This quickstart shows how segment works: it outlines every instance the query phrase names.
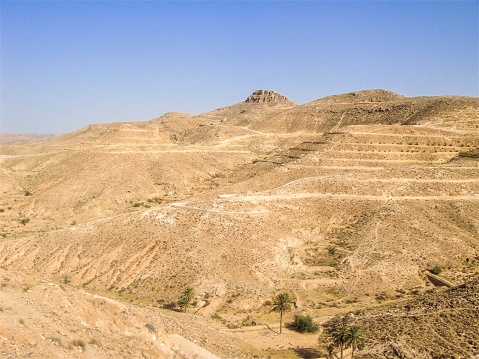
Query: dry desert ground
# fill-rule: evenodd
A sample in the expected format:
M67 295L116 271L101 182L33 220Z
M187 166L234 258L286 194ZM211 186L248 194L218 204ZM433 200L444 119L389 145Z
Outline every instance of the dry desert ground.
M343 318L362 328L366 339L364 350L355 352L354 358L479 358L479 98L451 96L409 98L386 90L367 90L325 97L300 106L274 91L260 90L239 103L197 115L169 113L147 122L95 124L61 136L0 135L0 357L12 358L327 358L327 329ZM279 334L279 314L271 311L273 298L280 292L287 292L295 301L291 312L285 313L283 333ZM311 316L321 329L315 334L300 334L291 324L297 314ZM184 312L176 310L176 302L187 286L194 289L193 305Z

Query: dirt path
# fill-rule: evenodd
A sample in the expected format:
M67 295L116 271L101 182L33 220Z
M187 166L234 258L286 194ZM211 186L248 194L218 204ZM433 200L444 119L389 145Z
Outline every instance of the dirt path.
M248 212L230 211L213 210L209 209L205 209L196 207L188 206L184 203L172 203L171 206L173 208L177 208L208 213L227 215L254 215L252 216L261 215L265 215L269 213L269 211L267 210L253 211Z
M363 146L361 147L400 147L405 148L403 147L426 148L430 148L432 149L441 147L451 149L456 149L474 148L474 146L470 146L462 147L455 145L450 146L448 145L444 146L442 143L442 145L412 144L411 145L404 143L405 144L391 143L372 143L372 144L361 142L342 142L333 141L326 143L329 145L333 144L336 145ZM365 150L360 152L366 152ZM343 150L346 151L348 150Z
M439 138L444 139L446 135L446 134L441 135L417 134L402 134L380 133L368 132L354 131L349 131L346 133L354 135L370 135L379 136L398 137L402 137L400 138L409 137L422 137ZM453 136L447 136L447 138L464 138L464 136L457 136L451 135ZM450 132L449 131L442 129L442 131L446 132Z
M304 168L325 169L337 169L356 170L377 171L384 170L384 167L380 167L360 166L324 166L319 164L317 165L304 165L292 164L288 164L287 167L290 168Z
M236 195L232 194L219 197L227 202L264 202L288 200L296 200L316 198L321 198L341 200L359 200L382 201L462 201L466 200L479 201L479 194L475 195L459 196L384 196L362 195L342 194L320 193L298 193L294 194L259 195L248 196ZM173 203L169 206L173 208L223 215L246 215L255 216L268 214L270 210L261 210L245 212L235 211L226 211L201 208L189 206L185 203ZM291 183L301 181L301 180L291 181ZM278 188L286 186L284 185Z
M237 153L250 154L252 151L240 150L229 150L207 149L209 150L203 149L193 149L189 150L135 150L113 151L95 151L95 153L101 153L124 154L139 153L146 154L169 153Z
M403 156L406 155L442 155L447 154L456 153L459 151L450 152L452 151L434 152L413 152L391 151L385 151L363 150L339 150L332 148L330 149L325 150L321 153L331 153L329 152L338 153L345 153L374 154L398 154ZM441 146L444 147L450 148L451 147L445 146ZM424 147L428 147L430 146L426 146Z
M457 196L446 196L448 195L440 196L384 196L362 195L342 194L320 193L298 193L294 194L261 195L247 196L240 196L227 198L228 201L246 202L259 201L271 201L290 200L299 199L318 198L339 199L362 200L384 201L421 200L431 200L454 201L470 200L479 201L479 194L475 195Z
M479 179L426 179L404 178L372 178L362 179L342 177L340 181L369 182L398 183L475 183L479 184ZM326 175L324 176L305 177L295 180L291 181L278 187L271 189L272 190L276 190L280 189L299 183L310 182L324 179L329 180L337 181L336 175Z
M424 164L431 163L445 163L455 156L450 157L452 158L446 157L431 161L432 160L414 160L410 159L406 160L394 159L395 160L389 159L361 159L339 158L321 158L324 160L336 161L345 162L349 161L350 162L358 162L381 163L426 163Z
M328 131L331 132L329 133L337 131L340 126L345 115L345 113L343 113L340 119L336 125Z

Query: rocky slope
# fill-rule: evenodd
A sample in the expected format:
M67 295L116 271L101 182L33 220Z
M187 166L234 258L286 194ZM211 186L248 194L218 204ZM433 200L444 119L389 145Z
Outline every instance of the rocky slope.
M128 358L214 359L221 357L245 358L242 348L237 346L231 337L213 330L209 324L200 318L189 314L163 310L149 306L143 306L75 288L64 282L57 283L18 273L0 270L0 356L7 359L22 358Z
M342 318L335 318L330 324L338 320L344 319L363 328L367 343L366 350L358 354L357 358L402 358L406 359L457 358L473 358L479 355L479 278L477 277L459 286L446 290L430 290L426 293L413 299L387 304L377 308L357 311L349 314Z

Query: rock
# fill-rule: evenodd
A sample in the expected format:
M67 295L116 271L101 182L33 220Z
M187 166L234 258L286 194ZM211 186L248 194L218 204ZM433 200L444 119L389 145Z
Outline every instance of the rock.
M275 92L276 91L268 90L257 90L244 101L247 103L261 103L284 102L290 102L290 100L285 96Z
M198 301L196 306L197 308L201 308L206 305L206 301L201 300L199 301Z

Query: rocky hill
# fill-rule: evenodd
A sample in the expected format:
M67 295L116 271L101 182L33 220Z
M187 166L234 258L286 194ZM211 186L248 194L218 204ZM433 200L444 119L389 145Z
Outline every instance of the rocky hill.
M330 324L338 320L344 319L363 328L368 344L366 350L358 355L358 358L397 358L412 359L449 358L460 357L467 358L479 355L479 278L477 277L459 286L447 290L441 289L432 289L414 299L404 300L387 304L373 309L361 310L333 319Z
M290 102L290 100L285 96L277 93L271 90L257 90L244 101L247 103L267 103L286 102Z
M423 97L409 98L384 90L370 90L331 96L301 106L272 91L258 90L245 101L199 115L168 113L151 121L92 125L48 141L0 146L0 267L9 272L31 274L55 284L67 278L70 286L144 305L167 308L188 285L196 288L197 315L219 330L235 330L249 317L274 327L277 321L267 304L275 293L286 290L296 297L297 308L286 320L298 313L309 313L321 323L336 314L378 305L385 298L413 298L435 286L424 274L436 266L442 267L441 277L458 286L479 271L479 164L475 152L479 146L479 99L464 97ZM245 355L298 358L295 346L316 347L317 336L303 337L290 331L284 348L266 334L263 342L247 330L228 333L241 342L237 350ZM218 356L235 357L230 354L208 347ZM273 333L260 325L261 333Z

